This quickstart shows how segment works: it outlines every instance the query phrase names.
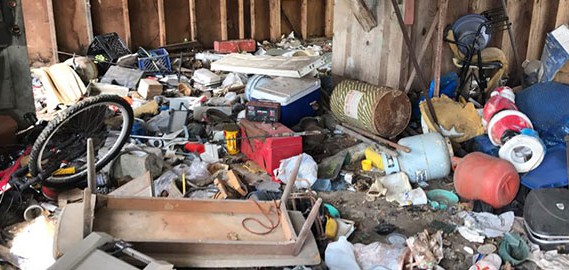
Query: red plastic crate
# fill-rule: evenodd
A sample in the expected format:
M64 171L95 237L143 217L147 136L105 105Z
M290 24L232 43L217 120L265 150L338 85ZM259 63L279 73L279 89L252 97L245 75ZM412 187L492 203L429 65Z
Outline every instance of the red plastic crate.
M289 158L298 155L302 153L302 139L299 135L295 137L274 137L262 138L242 139L241 142L241 151L250 159L265 169L267 173L274 177L274 169L278 168L281 160ZM254 136L258 136L260 129L270 135L294 132L280 123L268 123L254 122L246 120L241 120L241 123L245 122L246 123L241 125L241 137ZM250 128L247 129L243 126L253 127L258 130L250 130Z
M214 50L219 53L229 53L248 52L252 52L256 51L256 41L251 39L247 40L235 40L219 41L215 41L214 44Z

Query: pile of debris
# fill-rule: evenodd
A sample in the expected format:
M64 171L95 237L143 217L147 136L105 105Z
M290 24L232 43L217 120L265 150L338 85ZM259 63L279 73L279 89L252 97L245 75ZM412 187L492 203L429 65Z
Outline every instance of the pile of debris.
M86 58L73 56L65 62L33 71L36 105L43 122L23 133L30 144L3 157L0 208L15 217L21 215L47 235L53 235L55 262L52 269L72 269L88 265L101 255L112 269L124 263L107 253L123 253L150 267L295 267L302 270L315 265L336 269L492 269L533 263L545 267L567 267L567 256L548 251L569 244L566 221L567 185L567 105L569 86L554 81L550 71L555 52L544 53L544 77L522 90L506 86L479 88L464 96L465 76L449 75L442 80L442 94L412 101L404 91L348 80L333 83L330 74L330 45L302 43L291 35L274 44L243 40L215 42L213 52L182 51L177 58L164 49L129 51L115 33L96 37ZM18 265L29 263L33 258L2 251L2 260ZM22 228L12 242L13 251L19 238L31 232ZM15 131L5 137L14 144L18 140ZM15 223L5 219L3 227Z

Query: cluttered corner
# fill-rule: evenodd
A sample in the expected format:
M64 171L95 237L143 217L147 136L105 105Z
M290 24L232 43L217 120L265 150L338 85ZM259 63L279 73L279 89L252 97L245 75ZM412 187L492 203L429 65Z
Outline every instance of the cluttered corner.
M407 9L410 2L419 9L426 4L407 0L402 11L397 0L378 2L377 8L389 14L391 20L380 20L363 1L335 1L335 38L300 38L293 32L270 42L251 39L219 40L209 45L193 41L133 50L114 32L94 36L84 55L59 53L67 60L31 70L35 112L24 116L25 127L12 116L0 114L0 269L89 269L165 269L206 268L281 269L394 269L569 269L569 217L569 26L561 24L543 35L542 58L518 55L514 29L519 29L505 4L478 12L465 12L444 25L454 1L440 0L429 28L413 30L413 15ZM391 54L381 53L372 65L359 51L382 51L387 45ZM368 40L362 45L344 37L350 34ZM390 28L391 40L375 43ZM430 43L434 43L434 57L424 55ZM433 72L425 72L426 59L433 60ZM419 31L423 42L412 39ZM393 75L400 68L411 72Z

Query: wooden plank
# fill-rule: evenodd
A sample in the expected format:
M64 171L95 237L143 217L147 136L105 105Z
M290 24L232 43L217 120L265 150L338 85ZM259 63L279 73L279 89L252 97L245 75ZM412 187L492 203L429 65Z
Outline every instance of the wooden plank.
M165 15L164 4L164 0L156 0L157 2L158 21L159 29L159 42L160 46L164 46L167 44L166 37L166 24Z
M559 0L553 0L549 1L543 0L534 0L533 4L532 21L529 33L529 40L526 58L530 60L535 59L540 59L545 39L546 33L554 29L557 15L555 12L558 6Z
M398 23L397 17L390 1L386 1L386 5L384 8L384 31L383 29L384 37L386 42L383 42L382 57L382 65L380 67L385 75L385 85L392 87L396 89L401 89L400 85L402 72L404 72L406 63L403 63L404 55L406 49L404 45L402 30ZM404 8L402 3L397 7L401 10ZM400 68L391 68L395 66Z
M557 15L555 25L556 28L561 25L564 24L569 24L569 0L559 0L559 3L557 9Z
M325 26L324 33L325 37L332 37L334 33L333 23L334 17L334 0L325 0Z
M58 62L57 45L54 22L52 0L22 0L22 7L24 15L23 17L26 30L26 41L28 50L29 64L33 67L49 66Z
M276 41L281 38L280 37L282 33L281 30L281 0L269 0L270 25L269 30L270 28L270 37L271 41Z
M227 40L228 36L227 25L227 0L219 0L220 12L220 27L221 39L223 40Z
M349 0L350 4L350 7L353 13L357 20L366 32L368 32L372 29L377 26L377 22L375 18L371 12L368 8L363 0Z
M124 29L125 33L123 37L127 47L131 48L132 43L131 34L130 19L130 15L128 5L128 0L121 0L123 13L123 19Z
M132 48L136 50L137 47L142 47L149 49L157 48L161 46L161 34L160 29L161 29L158 11L158 0L133 0L128 1L129 17L131 28Z
M303 39L307 39L308 37L308 0L301 0L301 7L300 11L301 15L301 35Z
M195 41L197 38L197 30L196 11L196 5L195 0L190 0L188 1L189 5L189 11L190 31L190 36L192 41Z
M166 31L166 44L173 44L182 43L186 41L191 40L190 17L190 5L189 1L185 0L165 0L164 3L165 25Z
M90 10L88 0L79 0L75 1L53 1L53 6L56 36L57 38L58 50L70 53L75 53L83 55L86 54L87 49L93 37Z
M244 39L245 37L245 9L244 0L238 0L238 23L239 35L239 39Z
M434 92L433 96L438 98L439 94L440 86L441 69L442 59L443 39L445 27L445 20L448 7L448 0L439 0L439 13L437 31L437 35L435 41L436 42L435 49L435 54L434 83Z

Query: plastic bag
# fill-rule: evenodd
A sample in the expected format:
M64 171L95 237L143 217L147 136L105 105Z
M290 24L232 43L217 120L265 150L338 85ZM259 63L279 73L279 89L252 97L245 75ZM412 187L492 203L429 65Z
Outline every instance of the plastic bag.
M211 174L209 172L207 168L208 164L198 159L194 159L190 165L182 164L176 166L171 170L175 172L180 178L184 172L186 181L191 182L199 186L204 186L212 182L210 179Z
M362 270L389 269L402 269L410 254L409 248L403 247L399 247L377 242L375 242L368 245L358 244L353 245L357 261L361 267Z
M331 270L343 270L348 269L355 270L359 270L361 269L358 264L355 257L354 248L352 244L348 242L345 236L341 236L338 241L330 243L327 247L325 251L325 262L327 267Z
M315 183L317 179L318 165L310 155L303 153L302 155L302 159L295 184L296 188L300 189L304 188L305 189L311 186ZM297 156L295 156L290 158L282 160L281 161L279 168L275 169L274 173L277 179L281 181L286 184L293 170L297 160Z

